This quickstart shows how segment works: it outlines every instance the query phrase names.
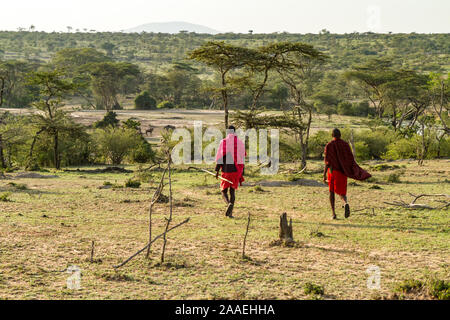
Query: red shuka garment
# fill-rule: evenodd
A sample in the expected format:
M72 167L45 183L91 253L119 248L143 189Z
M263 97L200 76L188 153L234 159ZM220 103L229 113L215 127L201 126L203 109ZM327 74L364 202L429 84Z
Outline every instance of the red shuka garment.
M348 143L339 138L333 138L333 140L326 145L324 153L325 153L325 164L330 166L332 170L337 170L344 174L345 176L353 179L362 181L367 179L371 177L369 173L360 167L356 162L350 147Z

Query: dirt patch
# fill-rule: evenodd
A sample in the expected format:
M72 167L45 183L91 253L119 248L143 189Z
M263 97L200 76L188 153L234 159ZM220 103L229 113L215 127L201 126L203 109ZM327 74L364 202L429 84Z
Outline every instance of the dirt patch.
M303 179L299 179L295 181L283 181L279 180L271 181L264 180L254 184L255 185L270 187L292 186L300 185L301 186L322 187L325 187L325 185L315 180Z
M63 171L67 172L71 172L88 173L130 173L134 172L134 171L126 169L119 167L106 167L108 168L100 169L82 170L78 169L74 170L71 170L67 169Z
M46 179L55 178L59 178L59 176L55 175L44 175L33 172L22 172L24 173L19 173L14 177L17 178L23 178L42 179Z

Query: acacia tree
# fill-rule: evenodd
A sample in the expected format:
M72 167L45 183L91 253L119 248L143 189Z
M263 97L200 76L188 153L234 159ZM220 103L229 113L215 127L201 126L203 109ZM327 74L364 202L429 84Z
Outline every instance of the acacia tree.
M32 116L32 121L37 131L34 136L30 149L28 168L32 162L34 145L39 136L44 132L53 137L53 144L54 162L55 168L60 169L60 161L59 138L60 134L64 132L75 133L81 131L81 126L73 122L67 112L62 109L63 105L62 100L76 90L76 85L64 79L60 71L55 70L51 71L44 71L34 72L30 74L28 84L38 86L41 99L32 105L39 111Z
M268 47L266 51L269 54L277 57L278 63L274 66L281 79L290 90L290 96L291 104L289 108L284 110L285 117L289 126L298 136L301 148L301 164L303 169L306 165L306 162L314 105L309 99L314 93L314 87L320 77L320 69L328 57L310 45L302 43L296 43L284 42L274 44Z
M343 75L349 80L356 81L361 87L370 101L371 101L376 111L377 117L381 119L383 116L386 105L385 102L385 84L395 80L397 76L396 72L392 70L392 64L391 60L385 59L379 59L378 58L369 60L366 64L355 66L352 71L348 71Z
M96 63L88 63L82 68L89 73L91 78L91 87L94 94L97 98L97 105L103 107L108 111L112 111L113 108L119 105L118 103L117 96L121 91L122 85L123 84L122 79L129 77L135 78L140 76L140 71L137 65L124 62L100 62Z
M233 81L231 73L244 67L255 56L256 50L245 48L231 45L224 42L210 41L189 53L189 58L203 63L212 68L220 77L220 86L213 89L221 93L224 114L225 129L228 127L229 117L229 103L230 85Z
M404 124L405 120L411 120L406 127L411 129L415 124L419 116L425 111L429 104L430 100L428 93L428 85L429 77L426 75L422 75L410 70L401 70L395 72L396 76L395 80L386 83L381 86L384 93L384 99L386 109L391 115L391 123L395 131L401 128Z
M450 135L450 119L449 115L450 109L450 79L449 75L445 76L440 74L432 73L430 76L430 80L428 83L428 91L430 98L430 103L439 119L442 126L445 134Z

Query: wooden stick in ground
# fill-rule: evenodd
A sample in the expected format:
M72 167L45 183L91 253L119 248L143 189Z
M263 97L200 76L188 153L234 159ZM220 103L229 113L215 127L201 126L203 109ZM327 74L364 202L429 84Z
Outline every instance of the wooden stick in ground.
M157 236L144 247L132 255L130 257L120 264L115 266L112 267L116 269L117 269L121 267L130 261L135 257L141 253L145 250L154 242L160 238L167 233L190 221L190 218L187 218L187 219L180 223L172 227L165 232Z
M251 221L250 213L248 213L248 219L247 223L246 232L244 238L243 244L242 259L245 259L245 253L246 241L249 230L250 221Z
M160 197L164 188L164 181L165 175L168 169L167 167L164 171L157 189L156 190L152 198L149 209L149 242L151 242L152 234L152 211L153 207L156 203ZM147 249L146 257L148 260L151 250L151 244Z
M163 244L161 256L161 264L164 262L165 252L167 240L166 234L170 224L172 220L173 207L172 198L172 192L171 173L171 169L170 165L171 163L171 159L169 155L168 168L169 190L169 202L170 208L169 217L167 220L165 231L163 238Z
M94 259L94 252L95 242L93 241L92 240L91 247L90 262L93 263Z

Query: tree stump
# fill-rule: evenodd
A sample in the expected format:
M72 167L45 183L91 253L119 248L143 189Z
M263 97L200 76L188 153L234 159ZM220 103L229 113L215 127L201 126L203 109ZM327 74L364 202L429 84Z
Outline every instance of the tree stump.
M280 240L284 242L285 244L294 242L293 235L292 223L292 219L291 218L288 224L288 222L286 213L282 213L280 217L280 227L279 234Z

